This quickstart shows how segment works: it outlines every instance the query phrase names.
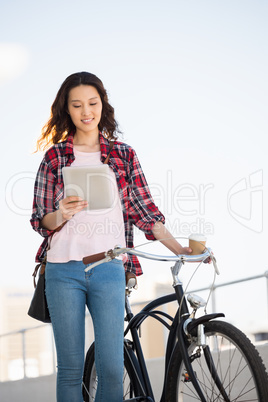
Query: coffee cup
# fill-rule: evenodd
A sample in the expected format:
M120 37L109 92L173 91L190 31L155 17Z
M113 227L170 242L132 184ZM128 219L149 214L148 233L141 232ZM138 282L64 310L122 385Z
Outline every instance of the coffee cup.
M206 240L207 240L205 236L201 234L191 234L189 237L189 246L192 250L191 256L192 255L197 255L201 254L205 251L206 247Z

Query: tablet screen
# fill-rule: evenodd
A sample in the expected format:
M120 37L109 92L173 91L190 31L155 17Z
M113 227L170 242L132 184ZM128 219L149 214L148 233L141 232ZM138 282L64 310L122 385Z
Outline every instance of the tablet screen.
M64 189L65 197L70 196L78 196L88 201L88 205L87 209L94 210L112 208L114 199L113 194L112 176L109 171L109 166L105 164L101 165L93 166L73 166L64 167L62 170L64 185Z

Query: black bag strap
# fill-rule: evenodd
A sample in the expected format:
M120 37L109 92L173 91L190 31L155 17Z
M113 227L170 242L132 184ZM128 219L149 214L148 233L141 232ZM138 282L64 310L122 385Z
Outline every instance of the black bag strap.
M32 275L33 276L33 280L34 288L36 288L36 277L39 270L40 268L40 275L44 274L45 270L46 262L46 256L45 258L42 262L37 264L34 271Z

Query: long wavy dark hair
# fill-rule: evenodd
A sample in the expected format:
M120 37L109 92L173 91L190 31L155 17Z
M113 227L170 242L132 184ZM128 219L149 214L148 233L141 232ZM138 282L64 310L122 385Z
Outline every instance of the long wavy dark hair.
M54 144L64 141L70 133L75 132L75 127L67 111L68 109L68 98L70 90L75 87L82 85L89 85L95 87L101 99L102 105L102 113L98 128L108 140L114 140L118 138L117 133L120 133L117 123L114 116L114 108L109 103L107 93L101 80L94 74L86 72L78 72L67 77L61 86L52 105L50 118L43 128L42 133L37 142L37 150L44 150Z

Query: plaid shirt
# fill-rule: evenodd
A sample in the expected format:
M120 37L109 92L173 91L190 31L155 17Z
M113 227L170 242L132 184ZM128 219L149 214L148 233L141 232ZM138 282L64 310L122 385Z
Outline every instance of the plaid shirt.
M122 207L125 231L126 247L133 248L133 224L143 231L148 240L155 240L151 229L158 220L164 223L165 219L154 203L141 167L135 152L130 146L121 142L115 141L108 164L114 172L119 190L119 195ZM38 251L36 257L36 262L41 262L45 255L49 237L53 232L46 229L42 228L40 222L45 215L58 209L60 200L62 199L64 194L63 188L62 167L71 165L75 158L73 151L73 136L71 133L65 141L54 145L46 152L38 170L34 188L34 196L32 216L30 221L33 228L35 230L45 238ZM125 265L126 271L131 271L138 275L143 274L137 257L128 255L128 259ZM109 151L109 141L100 133L101 160L104 161Z

